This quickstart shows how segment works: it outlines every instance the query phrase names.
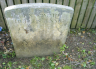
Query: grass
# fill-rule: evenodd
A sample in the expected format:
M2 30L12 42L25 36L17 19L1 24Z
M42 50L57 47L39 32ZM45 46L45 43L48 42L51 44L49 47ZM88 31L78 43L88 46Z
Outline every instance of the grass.
M16 57L15 51L12 52L7 54L2 53L4 52L1 53L3 58L12 58Z

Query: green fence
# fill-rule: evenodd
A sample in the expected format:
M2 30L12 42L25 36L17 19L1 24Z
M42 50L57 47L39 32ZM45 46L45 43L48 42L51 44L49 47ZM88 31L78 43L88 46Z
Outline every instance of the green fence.
M94 0L0 0L0 26L1 26L6 29L7 29L6 21L4 15L4 9L9 6L18 4L29 3L48 3L59 4L69 6L73 8L74 8L74 13L70 27L71 28L96 28L96 1Z

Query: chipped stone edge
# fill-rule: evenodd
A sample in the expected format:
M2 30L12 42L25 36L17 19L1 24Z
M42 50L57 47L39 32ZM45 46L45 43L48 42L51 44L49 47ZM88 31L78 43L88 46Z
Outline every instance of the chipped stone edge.
M5 8L4 12L6 12L6 11L15 9L20 8L30 7L35 8L43 8L44 7L49 8L54 7L67 9L72 10L74 13L74 9L73 8L68 6L55 4L45 3L26 3L28 4L23 4L13 5Z

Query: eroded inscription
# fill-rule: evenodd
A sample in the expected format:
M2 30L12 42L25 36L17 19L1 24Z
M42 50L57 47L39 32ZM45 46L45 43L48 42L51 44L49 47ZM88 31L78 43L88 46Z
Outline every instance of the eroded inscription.
M59 14L50 14L46 13L48 14L41 13L39 16L35 15L29 15L30 19L29 17L29 21L25 18L27 17L22 14L22 16L16 16L19 18L13 18L15 17L11 18L7 18L8 22L9 20L13 21L12 20L16 23L18 24L21 23L36 23L41 22L39 23L44 22L42 23L47 22L53 22L51 23L55 22L59 22L57 23L64 22L66 19L60 17L67 17L66 18L68 17L62 14L63 15L59 16ZM43 20L40 19L44 18L43 19ZM33 19L32 20L32 18L33 18ZM54 20L53 21L53 19L54 19Z

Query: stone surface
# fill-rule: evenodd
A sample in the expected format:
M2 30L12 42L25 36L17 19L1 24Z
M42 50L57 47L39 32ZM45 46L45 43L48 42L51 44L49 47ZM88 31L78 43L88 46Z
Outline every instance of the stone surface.
M5 8L5 15L7 22L13 43L17 58L18 57L26 57L39 56L50 55L54 53L55 51L55 53L59 53L60 49L60 48L65 42L68 32L73 14L74 10L70 7L61 5L50 4L44 3L29 3L31 4L26 4L16 5Z

